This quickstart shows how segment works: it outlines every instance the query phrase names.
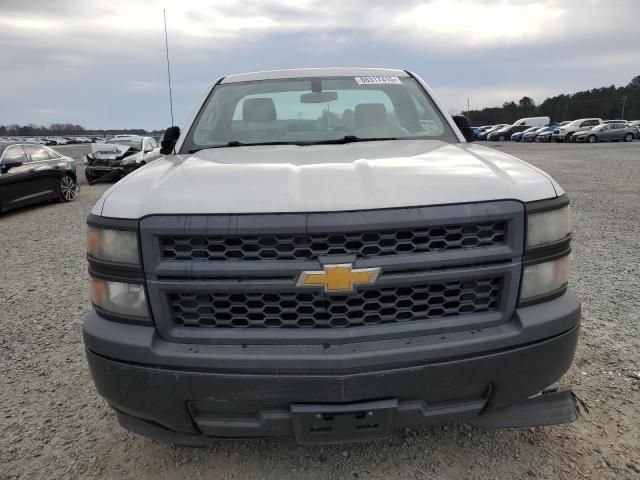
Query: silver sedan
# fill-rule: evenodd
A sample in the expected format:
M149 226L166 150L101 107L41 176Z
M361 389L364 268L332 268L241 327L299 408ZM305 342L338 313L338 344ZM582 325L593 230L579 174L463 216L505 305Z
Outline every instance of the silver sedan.
M599 125L589 130L576 132L573 136L576 142L582 142L595 143L601 141L622 141L630 142L638 136L638 129L630 126L626 123L609 123Z

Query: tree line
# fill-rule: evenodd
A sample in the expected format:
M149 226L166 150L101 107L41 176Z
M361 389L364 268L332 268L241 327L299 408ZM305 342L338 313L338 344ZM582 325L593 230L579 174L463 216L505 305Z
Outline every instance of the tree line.
M506 102L500 107L491 107L463 112L473 125L480 125L506 123L512 123L519 118L537 116L548 116L554 121L570 120L587 117L596 117L604 119L623 119L631 120L640 119L640 75L633 78L626 86L618 87L614 85L568 94L563 94L548 98L538 105L528 96L521 98L517 103L513 101Z
M163 133L159 130L148 131L144 129L119 129L97 130L87 129L80 125L68 123L54 123L48 126L31 124L25 125L10 124L8 125L0 125L0 136L74 136L97 135L103 136L108 135L127 134L150 135Z

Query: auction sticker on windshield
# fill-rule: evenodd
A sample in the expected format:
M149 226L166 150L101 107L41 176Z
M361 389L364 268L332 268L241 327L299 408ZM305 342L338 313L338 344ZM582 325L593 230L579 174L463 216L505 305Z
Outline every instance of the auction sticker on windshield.
M401 84L399 77L395 76L370 76L366 77L355 77L356 83L360 85L373 84Z

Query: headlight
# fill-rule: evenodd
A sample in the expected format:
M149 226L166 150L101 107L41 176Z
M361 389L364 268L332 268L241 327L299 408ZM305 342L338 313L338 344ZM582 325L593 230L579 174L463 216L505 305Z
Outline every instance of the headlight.
M112 262L134 265L139 265L139 260L137 238L136 232L97 228L89 227L87 231L87 253L91 256L97 259Z
M138 317L149 317L145 293L143 285L108 281L103 280L91 277L91 297L94 305L102 309L107 312L122 315Z
M570 210L569 204L561 208L527 215L527 247L534 247L566 238L571 233Z
M523 302L561 290L568 282L570 263L568 255L554 260L524 267L520 297L520 301Z

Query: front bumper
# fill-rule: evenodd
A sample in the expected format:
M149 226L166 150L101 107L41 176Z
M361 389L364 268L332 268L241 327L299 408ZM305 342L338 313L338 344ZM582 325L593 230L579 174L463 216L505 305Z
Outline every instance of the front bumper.
M102 179L118 179L123 177L130 173L139 166L136 164L101 165L97 165L85 164L85 174L87 178Z
M518 309L507 324L475 331L339 345L209 345L168 343L158 337L153 328L115 323L101 318L92 312L86 320L84 335L90 369L98 391L116 411L122 426L151 437L177 443L202 444L220 437L252 437L293 435L304 444L310 439L300 432L319 417L324 422L327 415L339 423L341 435L328 440L365 440L385 436L394 428L457 421L476 421L528 398L557 381L570 368L578 337L581 305L571 290L562 296L548 302ZM360 429L356 412L368 411L380 429Z

